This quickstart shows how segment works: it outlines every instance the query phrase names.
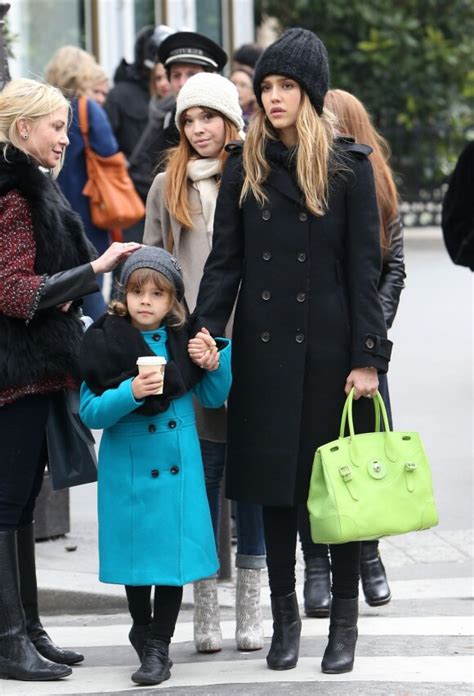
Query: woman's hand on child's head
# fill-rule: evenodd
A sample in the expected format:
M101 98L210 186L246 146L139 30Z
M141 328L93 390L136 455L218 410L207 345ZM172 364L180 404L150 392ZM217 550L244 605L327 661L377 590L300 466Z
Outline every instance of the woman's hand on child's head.
M188 353L192 361L197 365L203 369L210 370L214 370L218 368L219 364L219 353L215 342L207 329L204 328L197 333L195 337L189 340L188 347Z
M145 374L140 374L132 380L132 390L135 400L141 400L148 396L155 395L161 393L164 377L158 372L152 372Z
M119 242L113 242L106 250L103 254L90 263L95 274L108 272L113 270L131 254L139 249L144 245L134 242L127 242L123 243Z

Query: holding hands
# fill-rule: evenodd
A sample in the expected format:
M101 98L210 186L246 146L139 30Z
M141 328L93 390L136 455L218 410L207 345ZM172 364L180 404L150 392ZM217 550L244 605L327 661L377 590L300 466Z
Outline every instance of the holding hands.
M207 329L203 327L196 335L195 337L189 340L188 347L188 353L191 360L197 365L203 369L210 371L218 370L219 364L219 352L215 341L212 337Z

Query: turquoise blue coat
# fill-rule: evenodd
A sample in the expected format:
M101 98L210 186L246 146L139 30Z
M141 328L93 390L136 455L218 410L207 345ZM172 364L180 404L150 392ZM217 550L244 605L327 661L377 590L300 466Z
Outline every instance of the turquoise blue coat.
M85 424L91 428L104 430L99 450L98 479L99 553L100 568L99 575L101 582L134 585L181 585L213 575L219 567L205 486L202 461L194 414L192 394L207 408L221 407L226 399L231 385L230 342L226 340L226 346L220 351L220 366L215 372L204 372L202 379L192 391L173 401L164 413L149 417L133 412L144 402L134 400L130 378L99 396L82 384L80 415ZM156 331L141 333L154 353L168 358L166 327Z

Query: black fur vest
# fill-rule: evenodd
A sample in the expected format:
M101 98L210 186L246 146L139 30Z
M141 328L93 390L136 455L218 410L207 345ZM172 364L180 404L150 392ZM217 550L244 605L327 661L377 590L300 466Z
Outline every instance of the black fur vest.
M28 202L35 248L31 250L36 275L49 275L87 263L91 258L91 247L84 233L80 218L72 210L55 182L41 171L24 153L9 146L6 159L3 153L3 143L0 143L0 215L3 196L13 190L19 192ZM70 374L79 381L78 357L83 331L79 316L79 308L76 302L67 314L53 308L36 312L30 321L0 314L0 389L30 385L47 380L61 379ZM19 234L13 225L11 235ZM1 234L9 234L8 230L3 230Z

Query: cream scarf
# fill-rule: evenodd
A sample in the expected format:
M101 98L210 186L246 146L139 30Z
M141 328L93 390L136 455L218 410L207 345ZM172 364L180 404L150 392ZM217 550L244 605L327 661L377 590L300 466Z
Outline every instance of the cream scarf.
M189 161L187 168L187 173L199 195L201 203L203 216L208 236L209 245L212 249L212 239L214 219L218 190L216 177L221 173L219 160L215 158L202 158Z

